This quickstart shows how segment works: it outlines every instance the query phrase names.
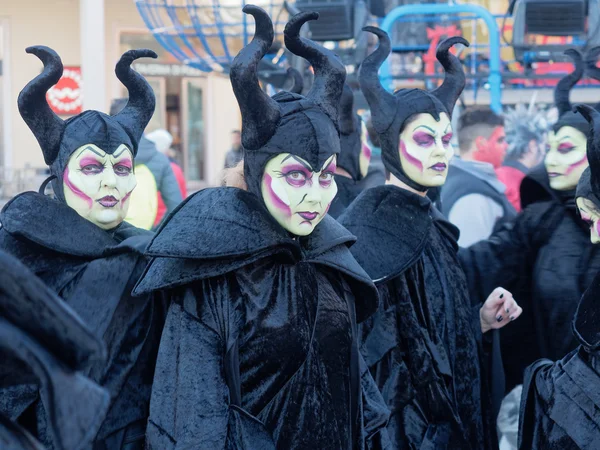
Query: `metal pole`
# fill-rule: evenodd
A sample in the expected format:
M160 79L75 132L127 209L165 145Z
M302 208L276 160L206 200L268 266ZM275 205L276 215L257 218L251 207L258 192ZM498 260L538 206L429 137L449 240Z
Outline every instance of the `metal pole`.
M490 12L481 6L468 4L451 5L437 4L422 4L418 5L409 5L396 7L385 17L380 28L391 34L393 24L400 18L407 15L426 14L431 14L435 15L442 14L472 13L480 17L487 25L489 32L490 54L489 53L490 65L490 72L488 77L488 81L490 86L491 108L498 113L502 111L501 72L500 47L500 36L498 26L494 17ZM382 84L390 90L392 89L392 81L388 59L383 64L380 70L380 76L382 80Z

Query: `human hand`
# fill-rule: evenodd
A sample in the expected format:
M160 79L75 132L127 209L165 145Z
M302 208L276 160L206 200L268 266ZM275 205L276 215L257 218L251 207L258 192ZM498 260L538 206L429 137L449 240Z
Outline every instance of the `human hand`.
M522 313L522 309L517 303L510 292L503 288L498 287L491 293L483 305L480 310L480 319L482 334L492 329L500 329L510 322L518 318Z

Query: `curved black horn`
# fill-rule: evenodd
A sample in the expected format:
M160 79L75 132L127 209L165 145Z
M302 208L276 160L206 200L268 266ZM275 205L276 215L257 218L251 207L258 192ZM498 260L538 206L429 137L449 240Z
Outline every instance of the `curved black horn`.
M245 149L257 149L261 147L271 138L275 131L280 118L280 112L278 104L262 90L259 84L257 72L260 61L271 47L274 36L273 24L267 13L263 9L253 5L246 5L243 9L244 13L252 15L256 21L254 37L251 42L239 52L233 61L230 70L230 78L234 92L240 108L242 119L242 143Z
M573 60L575 67L574 71L562 78L558 83L555 89L554 96L555 104L560 115L573 110L569 98L571 89L573 88L582 77L584 73L583 59L581 53L575 49L569 49L563 52Z
M334 53L310 40L299 36L301 27L308 21L318 19L319 15L315 12L302 12L292 17L286 25L284 32L285 46L293 53L308 60L313 67L315 75L313 84L306 97L319 106L336 124L338 117L338 107L346 75L345 67Z
M436 53L436 57L443 67L445 72L444 81L440 86L431 92L434 95L443 103L450 115L451 115L455 105L465 86L466 82L465 74L460 60L449 51L451 47L459 43L467 47L470 45L468 41L462 37L458 36L454 36L446 39L439 44Z
M299 71L291 67L287 69L287 75L292 79L293 83L288 91L296 94L301 94L303 90L304 86L302 75Z
M600 56L600 45L592 48L587 52L585 56L586 70L590 78L595 80L600 81L600 69L597 65L598 59L599 54ZM596 110L600 110L600 101L595 106Z
M374 34L378 37L379 43L378 47L368 56L364 60L361 64L359 70L358 77L361 89L368 103L371 110L372 122L375 129L378 133L382 133L388 129L394 120L396 112L396 98L381 85L378 73L379 69L390 53L391 51L391 45L389 37L386 32L376 27L368 26L362 30Z
M152 117L154 113L156 100L153 90L144 77L132 69L131 65L134 60L144 57L155 58L159 57L154 51L147 49L139 49L135 50L129 50L122 55L115 68L115 73L117 77L127 89L129 94L129 98L127 104L119 113L114 116L115 120L124 128L132 140L135 147L132 151L136 152L138 143L141 138L145 128Z
M52 111L46 100L46 92L59 81L63 72L63 64L57 53L49 47L43 46L34 46L26 48L26 52L37 56L42 62L44 66L42 73L29 82L18 95L18 108L22 117L35 136L42 150L46 164L51 165L57 158L65 125L64 121Z
M600 167L600 113L596 109L584 104L579 104L575 106L574 111L579 112L590 124L590 133L587 144L587 156L590 169L591 179L591 184L594 194L600 195L600 174L598 170Z
M354 103L354 94L351 87L347 84L344 84L343 91L339 108L339 124L341 133L347 135L353 133L355 131L355 123L356 125L354 110L353 111Z

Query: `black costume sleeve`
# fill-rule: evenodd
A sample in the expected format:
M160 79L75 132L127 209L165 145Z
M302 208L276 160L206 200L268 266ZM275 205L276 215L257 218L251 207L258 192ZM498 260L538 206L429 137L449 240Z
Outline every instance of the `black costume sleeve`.
M235 374L228 380L226 375L229 357L236 347L237 323L235 275L228 275L197 282L193 287L177 296L169 311L161 342L156 369L147 434L148 448L164 450L177 448L236 449L275 449L270 434L264 429L263 424L233 403L237 393L231 391L229 384L235 385Z

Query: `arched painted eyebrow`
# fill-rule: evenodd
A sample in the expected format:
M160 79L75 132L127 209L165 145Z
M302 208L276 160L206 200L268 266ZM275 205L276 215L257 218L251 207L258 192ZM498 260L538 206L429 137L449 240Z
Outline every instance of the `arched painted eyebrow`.
M569 136L565 136L562 138L558 140L561 141L562 141L566 139L571 139L571 137Z
M451 129L451 123L449 123L446 128L444 132L444 134L447 134L449 130L450 127Z
M104 154L100 153L96 150L90 145L89 145L87 146L81 150L81 152L76 156L79 157L85 150L89 150L101 157L107 156L106 155L105 151Z
M435 136L438 134L431 128L425 125L420 125L416 127L412 130L414 131L420 128L424 128L428 130Z
M312 167L305 162L294 155L291 154L282 160L282 164L287 160L291 158L293 159L306 168L308 171L313 172L313 171Z
M123 154L123 153L127 150L129 149L125 146L123 146L121 152L120 152L117 154L113 154L113 157L117 158Z

